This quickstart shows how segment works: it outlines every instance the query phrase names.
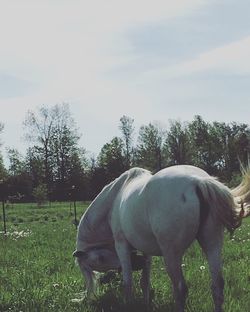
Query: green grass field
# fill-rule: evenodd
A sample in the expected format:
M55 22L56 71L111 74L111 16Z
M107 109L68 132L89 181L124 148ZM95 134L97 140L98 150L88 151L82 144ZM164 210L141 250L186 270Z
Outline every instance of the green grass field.
M124 311L147 311L142 302L142 296L140 292L138 273L134 273L135 302L130 306L126 306L123 302L122 290L119 278L108 285L101 286L94 298L80 302L73 299L78 299L83 289L83 279L79 270L75 264L72 256L75 246L76 229L72 222L74 218L72 209L68 203L60 203L38 209L34 204L18 204L7 206L7 224L8 236L0 235L0 311L86 311L91 312ZM226 233L223 255L224 262L225 294L225 301L224 308L225 312L250 312L250 218L244 220L243 225L235 233L232 240ZM183 270L189 289L186 311L209 312L213 310L210 288L210 278L206 261L203 256L198 245L194 243L183 258ZM173 301L170 283L165 271L161 257L154 257L151 279L153 289L152 304L149 311L159 312L174 311ZM85 203L77 203L78 219L86 207ZM0 212L0 231L2 227L2 215Z

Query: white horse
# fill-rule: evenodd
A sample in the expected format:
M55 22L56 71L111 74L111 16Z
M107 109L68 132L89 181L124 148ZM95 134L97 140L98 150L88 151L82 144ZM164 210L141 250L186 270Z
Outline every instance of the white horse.
M173 285L173 290L177 312L184 312L187 287L183 275L181 266L183 254L196 238L197 239L208 260L212 281L212 293L216 312L222 311L224 283L222 273L221 253L223 241L223 235L225 227L231 232L241 224L240 217L238 212L239 206L235 201L230 189L197 167L181 165L164 169L153 175L149 171L138 168L130 169L104 188L91 204L82 217L78 229L76 250L74 254L77 258L80 268L86 279L88 289L92 291L94 271L102 272L121 267L125 292L125 297L129 302L132 297L132 272L134 260L131 256L133 250L141 251L143 259L141 284L145 301L149 302L150 270L150 264L151 256L163 256L167 270Z

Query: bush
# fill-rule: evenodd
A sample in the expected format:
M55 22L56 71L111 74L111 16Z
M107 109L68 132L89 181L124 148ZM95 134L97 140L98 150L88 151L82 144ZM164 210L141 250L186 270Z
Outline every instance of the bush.
M47 188L45 184L42 184L38 185L35 189L34 187L33 193L32 193L38 206L41 207L43 203L44 204L47 201L48 197L48 192Z
M237 186L241 183L242 179L242 175L241 174L236 172L237 173L233 173L232 176L231 180L229 181L228 186L231 188L233 188Z

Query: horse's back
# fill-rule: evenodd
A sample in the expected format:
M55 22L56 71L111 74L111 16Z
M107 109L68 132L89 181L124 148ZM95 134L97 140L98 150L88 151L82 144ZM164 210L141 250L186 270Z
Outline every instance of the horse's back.
M207 172L200 168L195 166L189 165L177 165L169 167L168 167L161 170L154 175L154 177L158 177L163 176L170 178L172 176L178 177L179 176L185 176L189 178L196 177L209 177L209 175Z

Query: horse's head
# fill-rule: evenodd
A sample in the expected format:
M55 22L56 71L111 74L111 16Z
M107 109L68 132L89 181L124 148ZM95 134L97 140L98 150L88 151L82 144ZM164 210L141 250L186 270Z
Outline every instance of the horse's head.
M109 270L112 270L120 268L120 262L118 257L115 251L111 249L97 248L92 248L85 251L78 251L76 250L73 254L74 257L76 257L77 262L84 277L85 277L87 290L89 294L94 291L95 271L100 272L105 272Z
M77 258L77 262L79 263L80 267L82 266L90 268L92 271L105 272L112 269L116 269L120 267L120 262L118 257L115 251L110 249L102 248L93 248L86 251L74 251L73 256Z

